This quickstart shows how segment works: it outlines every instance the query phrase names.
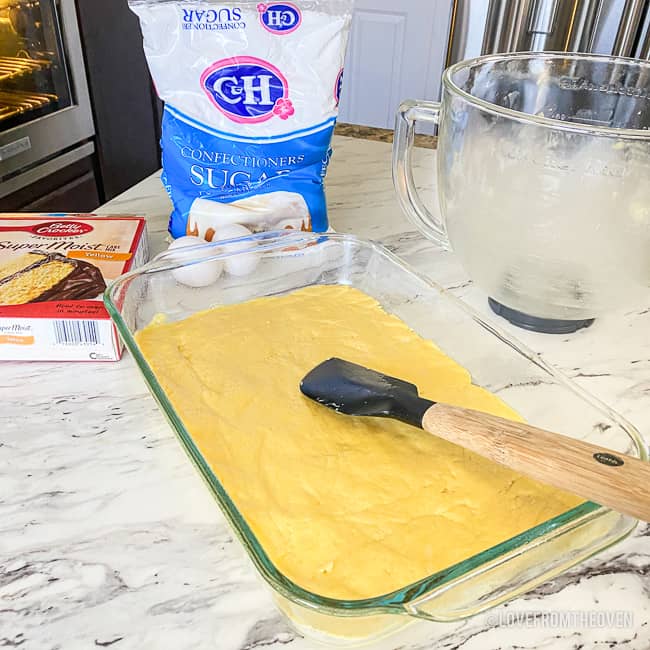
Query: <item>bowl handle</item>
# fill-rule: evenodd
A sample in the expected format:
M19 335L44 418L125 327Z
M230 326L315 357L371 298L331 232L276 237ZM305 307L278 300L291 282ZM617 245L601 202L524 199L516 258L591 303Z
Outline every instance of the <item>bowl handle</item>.
M393 180L399 203L409 219L424 234L446 250L450 248L446 232L442 221L430 212L420 198L412 173L412 153L415 131L415 124L418 120L431 122L438 125L440 120L441 104L437 102L406 100L399 107L396 119L395 138L393 146Z

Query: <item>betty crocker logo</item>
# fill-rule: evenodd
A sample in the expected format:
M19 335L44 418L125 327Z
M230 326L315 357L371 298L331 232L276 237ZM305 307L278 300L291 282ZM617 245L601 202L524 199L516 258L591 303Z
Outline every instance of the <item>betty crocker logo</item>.
M93 227L86 223L70 221L70 222L62 221L64 222L50 222L39 225L35 227L33 232L38 235L53 237L76 236L86 234L92 231Z
M276 116L285 121L296 113L289 97L289 88L288 81L278 68L266 61L253 57L234 57L218 61L205 70L201 77L201 85L214 105L231 120L238 123L259 123L264 122Z
M270 3L262 3L257 6L262 26L268 31L275 34L284 35L289 34L297 30L300 26L302 22L302 14L299 8L290 2L274 2Z
M34 225L22 226L4 226L0 227L0 232L27 232L36 235L47 237L70 237L83 235L93 231L94 227L87 223L72 221L50 221L52 222L39 223Z

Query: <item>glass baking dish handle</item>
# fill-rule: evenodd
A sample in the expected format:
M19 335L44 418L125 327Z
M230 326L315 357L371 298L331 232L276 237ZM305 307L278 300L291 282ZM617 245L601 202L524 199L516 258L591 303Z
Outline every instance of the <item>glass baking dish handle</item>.
M410 616L440 622L449 622L478 614L532 590L580 562L618 541L635 521L590 503L577 507L587 509L587 514L559 529L555 528L544 536L536 537L529 531L524 535L530 535L531 543L522 545L510 540L494 548L495 562L485 564L468 573L464 562L451 569L449 579L406 603L405 608ZM503 555L504 548L509 545L516 548L511 553ZM460 579L454 580L454 574L458 575Z

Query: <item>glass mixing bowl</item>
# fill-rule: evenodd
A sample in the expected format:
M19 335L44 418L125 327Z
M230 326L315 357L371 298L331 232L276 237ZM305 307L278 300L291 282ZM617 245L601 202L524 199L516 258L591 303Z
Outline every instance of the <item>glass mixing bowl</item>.
M445 247L451 246L471 278L495 301L518 312L531 329L570 330L611 309L647 303L650 272L650 61L575 54L517 53L481 57L456 64L444 72L442 103L407 101L400 106L394 150L394 180L402 208L424 234ZM438 173L441 219L429 212L418 196L410 163L415 121L425 120L439 124Z

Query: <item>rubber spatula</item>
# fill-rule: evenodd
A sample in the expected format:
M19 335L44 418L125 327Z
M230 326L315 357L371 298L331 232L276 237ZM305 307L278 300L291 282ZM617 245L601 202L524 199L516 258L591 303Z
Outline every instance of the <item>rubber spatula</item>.
M415 385L338 358L332 358L313 369L302 381L300 387L303 394L321 404L346 415L386 417L396 419L426 431L536 480L567 491L617 511L645 521L650 521L650 464L630 456L562 435L488 414L431 401L420 397Z

